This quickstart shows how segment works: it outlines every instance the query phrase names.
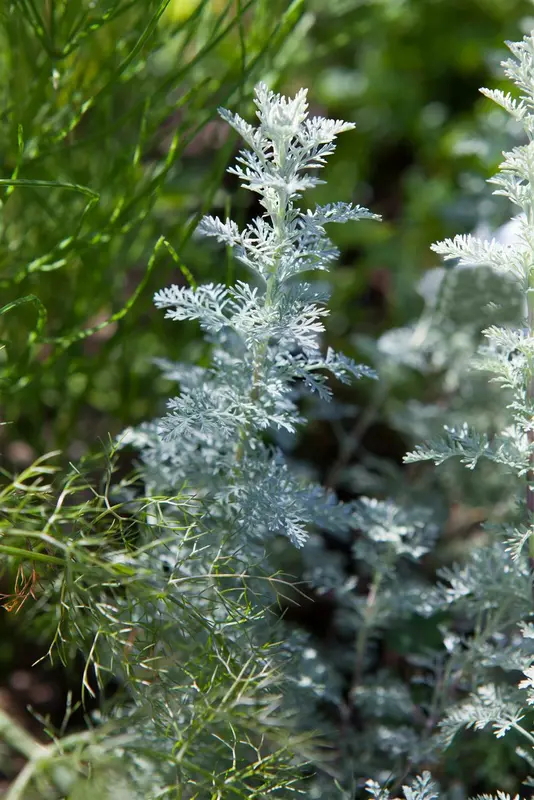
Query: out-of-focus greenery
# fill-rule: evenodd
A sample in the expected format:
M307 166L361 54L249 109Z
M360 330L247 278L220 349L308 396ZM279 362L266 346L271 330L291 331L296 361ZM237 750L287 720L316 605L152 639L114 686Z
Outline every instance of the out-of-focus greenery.
M279 59L278 70L284 62L284 49L302 14L302 3L279 0L203 0L187 3L164 0L45 0L11 0L0 11L0 146L1 160L0 277L3 302L10 307L0 323L4 345L3 414L10 424L10 438L41 452L51 447L70 447L73 457L110 431L117 432L126 422L149 418L159 393L150 358L164 346L170 355L184 343L173 343L164 326L145 322L154 287L181 278L180 265L199 216L211 207L234 144L213 121L218 105L242 102L255 82ZM197 265L201 281L209 269ZM170 244L154 249L161 236ZM9 306L25 297L32 301Z
M317 19L308 36L308 50L301 53L301 64L296 67L292 85L309 85L312 101L329 115L355 121L358 133L348 141L340 141L338 151L327 172L328 181L338 186L342 196L353 196L383 214L385 225L341 229L334 234L343 251L341 266L334 278L340 299L338 315L331 320L330 331L342 337L361 326L363 320L376 325L377 320L363 305L370 295L386 294L387 310L379 322L384 327L403 322L419 308L414 286L423 269L437 262L428 245L452 230L470 229L496 209L489 201L483 178L491 175L500 157L503 121L497 110L487 121L489 102L479 95L478 87L495 84L504 41L531 29L533 6L528 0L334 0L327 4L319 0L309 0ZM490 140L485 127L494 120ZM315 196L323 201L320 189Z

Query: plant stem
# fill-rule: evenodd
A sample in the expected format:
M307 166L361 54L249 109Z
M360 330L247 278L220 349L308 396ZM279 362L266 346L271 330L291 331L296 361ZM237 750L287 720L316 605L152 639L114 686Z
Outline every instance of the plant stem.
M46 752L46 747L40 743L9 715L0 708L0 738L8 744L12 748L29 759L40 756Z
M50 555L34 551L7 545L0 545L0 553L17 557L20 557L35 561L40 561L60 566L64 566L65 562L65 559L58 558Z
M376 571L370 588L368 593L362 624L358 633L356 648L356 665L352 685L355 687L361 684L363 678L365 654L368 635L369 631L373 624L373 618L376 612L376 606L377 596L384 576L382 571Z
M259 384L262 374L262 369L265 356L267 349L267 342L263 342L259 347L253 364L252 383L250 394L251 400L257 400L259 396ZM245 450L245 446L248 434L248 423L241 428L235 453L236 464L240 464L244 456ZM276 278L273 274L267 281L265 297L265 307L269 307L272 302L272 293Z

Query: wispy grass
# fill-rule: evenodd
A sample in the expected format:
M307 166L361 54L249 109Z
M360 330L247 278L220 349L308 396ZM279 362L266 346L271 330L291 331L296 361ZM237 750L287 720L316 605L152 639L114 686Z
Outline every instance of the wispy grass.
M10 0L0 15L0 143L2 158L0 174L0 286L10 315L0 320L0 338L4 346L4 418L10 421L9 436L29 442L39 452L73 443L77 426L93 421L110 412L118 429L126 423L150 416L158 399L151 388L149 356L157 351L156 335L143 327L143 315L155 286L164 283L174 263L161 252L150 258L161 235L182 257L198 220L212 202L234 144L211 123L218 105L243 100L283 47L302 14L302 3L258 0L205 0L177 5L166 0L110 0L95 3L22 0ZM39 317L30 304L13 306L22 297L39 298ZM196 269L205 269L192 248L188 246ZM157 283L153 282L147 264L158 269ZM43 406L49 411L43 425Z
M29 797L91 796L105 775L131 797L258 797L270 797L273 791L296 791L303 778L299 768L314 750L310 737L297 736L281 698L283 679L280 669L287 658L273 633L273 619L263 601L284 593L284 576L266 574L260 564L246 565L235 543L217 541L202 525L201 506L185 492L174 498L136 498L131 478L113 485L113 462L93 461L64 475L56 474L54 454L7 481L1 495L0 544L1 562L13 589L1 601L12 614L22 613L26 631L50 641L49 658L70 665L76 652L84 653L82 704L99 699L100 712L87 717L87 731L64 735L68 719L60 731L44 720L51 744L34 743L0 717L1 738L24 755L28 762L7 793L10 800ZM106 477L95 488L89 476L97 470ZM110 699L103 701L111 683L116 687Z

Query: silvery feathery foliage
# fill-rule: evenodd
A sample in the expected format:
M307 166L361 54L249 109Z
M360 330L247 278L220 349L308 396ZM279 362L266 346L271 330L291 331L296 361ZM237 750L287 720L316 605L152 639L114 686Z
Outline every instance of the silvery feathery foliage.
M509 503L513 479L488 461L482 462L476 475L466 471L458 459L449 459L439 471L417 470L415 482L412 473L392 464L390 459L381 458L362 447L362 439L371 424L387 422L389 428L399 433L409 450L419 442L439 439L445 424L451 428L459 428L466 422L471 428L476 425L481 435L490 434L508 424L507 393L495 384L488 384L486 372L472 369L473 357L484 338L482 332L491 325L522 325L524 295L514 279L483 266L464 265L430 269L416 286L424 308L411 324L387 331L376 341L358 334L355 342L381 378L371 386L372 392L363 428L358 418L353 425L354 434L347 435L348 424L334 422L334 429L339 431L339 448L346 453L348 440L357 461L351 464L347 458L343 470L330 470L337 476L332 488L387 496L408 508L424 505L433 509L435 522L449 527L450 507L473 508L501 507ZM454 529L464 522L455 517Z
M435 705L440 687L430 687L421 694L420 687L404 682L381 661L379 654L382 643L399 634L409 621L433 614L436 606L418 562L431 550L438 531L431 509L412 505L403 507L391 502L362 497L353 508L357 532L329 535L327 545L324 536L313 534L302 551L300 575L311 588L316 601L332 609L326 639L312 637L302 653L306 655L299 672L313 693L299 713L310 727L320 727L331 748L327 772L320 772L309 792L310 800L352 799L356 790L362 791L367 777L385 779L391 773L398 776L406 774L407 763L414 769L429 764L428 707ZM340 784L339 794L335 793L332 784L332 773ZM421 656L421 642L413 641L414 649Z
M173 320L197 320L214 346L211 368L203 368L160 362L166 375L180 384L181 394L169 402L169 415L153 424L128 433L126 440L141 446L148 491L171 492L186 482L196 496L202 529L228 547L228 532L242 549L242 561L253 560L268 535L285 534L294 545L303 545L313 527L346 539L351 531L362 531L353 546L353 559L363 564L371 582L368 596L356 590L353 580L332 562L315 534L303 550L303 578L318 592L330 591L338 604L338 625L357 642L357 660L350 701L353 713L367 714L373 724L364 735L340 737L339 725L349 710L340 671L354 661L348 649L326 659L317 646L294 634L286 646L292 657L293 689L299 701L301 724L314 728L320 719L339 755L333 774L344 784L374 773L380 759L395 752L400 764L411 757L416 763L423 748L413 728L413 702L385 675L368 676L374 635L421 608L420 587L410 576L408 564L426 553L436 533L428 514L411 509L408 515L391 503L365 499L357 504L339 504L333 494L296 476L281 452L266 445L264 435L270 429L293 433L301 421L294 390L315 394L321 401L330 400L327 373L344 382L372 373L343 356L320 347L326 296L301 278L301 272L327 268L337 254L325 235L325 223L377 218L361 207L340 203L303 212L294 204L301 192L319 182L305 171L321 166L333 149L333 138L352 124L307 118L305 92L288 101L260 86L255 94L260 124L256 130L238 117L221 111L250 147L240 154L235 172L246 187L259 194L265 214L240 231L232 221L206 217L199 231L230 247L252 274L253 284L239 282L231 287L210 284L196 288L173 286L156 294L156 303ZM323 784L320 778L310 790L312 797L330 797L333 789L330 773ZM241 647L239 637L233 634L233 647ZM399 576L394 569L405 562Z
M302 420L293 394L296 387L329 399L328 374L345 383L373 372L330 349L323 353L320 344L327 297L302 278L302 273L327 268L338 255L325 233L326 223L379 218L362 207L340 202L304 211L295 204L302 192L322 182L309 171L321 168L335 148L335 136L354 127L350 123L307 116L306 90L289 100L259 84L255 99L259 124L256 128L230 112L221 109L221 116L239 133L249 148L241 151L231 172L240 178L242 185L257 194L264 213L240 230L234 221L207 216L200 223L199 232L233 248L236 257L250 270L252 283L238 281L235 285L209 284L197 287L172 286L156 293L155 302L171 320L197 320L214 345L212 365L205 369L171 365L165 371L180 382L180 394L168 402L169 413L156 423L128 433L125 439L142 448L147 482L159 492L188 483L202 500L209 516L244 537L264 540L267 535L285 534L298 547L305 542L309 525L347 526L350 509L345 510L318 485L305 485L292 474L281 452L271 449L263 439L268 429L294 431Z
M483 728L491 726L496 736L515 735L519 753L532 767L534 738L526 720L532 700L532 625L526 621L532 616L532 586L534 498L534 388L534 34L509 45L513 57L503 63L506 74L519 88L519 99L499 91L482 90L484 94L500 105L523 127L526 142L506 153L499 172L490 182L496 186L495 194L506 196L520 212L514 221L515 236L513 242L483 241L471 235L457 236L434 245L433 249L446 258L481 269L488 268L514 282L524 297L523 319L516 324L491 324L484 331L485 343L480 346L473 367L484 371L505 393L507 414L500 431L484 432L469 424L447 426L443 436L415 450L406 457L407 462L430 460L438 465L456 456L469 470L474 470L481 460L487 460L515 477L515 508L509 509L505 524L496 519L486 526L488 539L466 563L441 572L442 585L438 587L437 605L478 620L472 636L449 633L448 640L451 653L451 674L457 684L471 691L470 696L458 706L450 709L442 725L442 741L446 746L464 727ZM518 669L527 676L519 687L528 691L527 700L514 686L513 673Z
M324 232L327 223L379 218L362 207L341 202L304 211L296 203L302 192L321 182L310 171L322 167L334 148L337 134L353 129L353 124L308 117L305 90L290 99L274 94L261 83L256 90L257 129L225 110L219 113L236 129L250 149L242 150L232 171L258 197L264 213L240 231L234 222L206 216L198 231L230 247L250 272L251 282L238 281L235 285L172 286L157 293L154 301L172 321L197 320L213 347L210 367L159 362L165 375L179 384L180 393L169 401L166 417L123 434L122 444L132 444L142 452L142 473L149 496L175 496L183 487L191 494L187 518L200 537L173 537L152 556L165 558L171 573L184 587L197 578L207 585L193 601L205 625L224 636L229 654L246 663L258 652L257 664L264 664L273 637L258 598L270 604L277 589L276 581L260 581L267 537L282 535L301 548L314 528L345 534L360 523L354 504L342 504L319 484L301 479L279 449L267 444L270 431L295 432L302 419L297 403L297 391L330 400L329 375L344 383L374 373L331 349L320 348L327 295L302 278L311 270L326 270L338 254ZM312 647L296 634L271 657L278 665L287 656L293 660L284 689L289 707L292 693L306 700L300 705L312 708L331 689ZM165 519L179 526L183 517L179 503L163 505L155 499L154 529L165 532ZM225 590L208 588L222 571Z
M507 427L509 420L509 394L493 382L488 385L487 374L481 370L473 370L473 358L485 338L483 332L491 326L521 326L523 317L524 293L514 279L485 265L457 264L442 268L435 268L425 273L417 288L424 303L422 313L412 324L385 332L376 344L362 340L367 356L380 375L375 394L381 398L380 414L387 418L388 424L410 442L440 440L445 425L451 429L476 428L481 437ZM422 476L421 496L428 502L428 492L437 489L445 501L445 512L452 502L484 507L506 503L510 495L511 477L504 475L504 468L496 471L493 463L483 461L478 467L484 471L474 476L466 472L456 459L449 459L439 473ZM403 477L402 473L377 488L391 495ZM496 233L495 239L506 239L508 225ZM408 386L413 398L406 400L399 399ZM362 480L362 465L358 465L355 480Z
M429 772L425 772L422 776L418 776L411 785L406 785L402 787L404 800L438 800L439 796L436 786ZM390 792L381 788L379 784L372 780L367 781L366 789L373 800L393 800Z
M514 617L522 614L530 602L529 585L517 580L515 572L500 572L501 551L483 550L485 557L473 562L469 581L461 567L441 571L439 587L432 587L418 561L426 556L448 521L450 504L464 503L484 507L503 506L511 485L489 467L481 478L468 473L468 484L463 467L448 463L448 475L420 476L416 486L409 485L406 475L386 464L383 472L378 458L368 458L358 449L358 464L337 474L343 487L360 491L368 476L380 494L393 496L393 500L360 499L355 511L358 533L331 535L326 545L323 536L314 535L303 550L301 575L314 590L314 595L333 609L326 643L314 640L307 663L323 686L323 708L328 703L331 737L339 749L339 762L344 768L345 786L353 779L361 787L363 775L386 780L387 774L404 775L407 762L415 769L428 765L443 744L429 736L457 690L444 686L446 652L426 653L417 637L403 647L405 662L413 677L410 682L400 681L394 670L382 666L378 654L392 636L426 623L417 620L447 611L472 618L481 606L480 586L486 587L486 600ZM469 373L469 362L489 322L513 323L522 316L522 294L513 281L486 268L465 267L428 276L420 290L427 305L414 326L384 334L376 347L366 346L380 376L375 393L383 398L379 413L386 416L390 426L415 439L417 434L434 433L446 413L451 421L461 421L463 414L490 429L497 420L506 420L506 397L497 387L489 393L484 373ZM427 382L430 375L435 405L399 402L398 382L412 380L415 369ZM316 783L312 798L330 798L328 781L322 791ZM489 571L497 571L503 580L487 582ZM423 668L426 674L424 690L417 677ZM440 546L449 544L447 535ZM317 708L310 707L317 720Z
M532 422L534 409L532 387L534 341L532 327L534 323L532 294L534 283L532 260L534 244L534 187L531 168L534 151L533 131L534 107L533 37L526 37L522 42L509 45L515 57L503 63L506 75L518 85L522 92L519 100L513 100L511 96L500 91L482 90L485 94L499 104L523 126L528 142L506 153L498 175L489 181L498 187L493 193L506 196L521 210L513 225L515 235L513 241L500 242L493 240L486 242L469 235L462 235L436 244L432 249L446 257L483 269L488 267L514 281L524 298L524 318L518 326L492 324L484 330L485 343L480 348L473 366L493 375L492 380L508 393L508 418L500 431L489 435L466 423L445 427L445 435L423 446L419 446L406 457L406 461L430 460L440 464L452 457L457 457L470 469L474 469L481 459L489 459L530 483L533 451ZM508 537L526 545L528 538L523 525L508 531ZM532 509L530 487L525 491L528 514ZM516 546L514 553L517 559L521 555Z
M460 455L470 469L483 457L489 458L525 476L529 469L532 448L529 439L532 428L533 406L531 392L533 339L532 330L532 257L534 249L534 188L532 174L534 159L534 74L532 63L534 45L532 37L526 37L522 42L509 45L514 57L503 63L506 75L514 81L522 92L520 100L513 100L511 96L500 91L483 90L484 94L502 106L514 119L522 124L528 142L505 154L498 174L489 181L498 187L493 194L506 196L521 211L516 220L515 242L503 244L494 240L484 241L470 235L460 235L433 245L434 251L448 259L456 259L459 263L484 267L505 274L516 282L526 298L526 315L522 327L489 326L484 332L487 344L479 349L478 368L496 375L492 379L511 392L510 425L490 440L466 426L446 430L444 437L427 447L421 447L407 457L407 461L427 459L440 463L450 457Z
M322 537L314 536L303 552L303 577L335 607L325 648L315 642L316 658L328 691L325 695L341 721L352 715L362 724L340 726L331 736L343 750L342 762L360 783L361 772L387 782L388 775L403 775L409 762L413 769L429 765L444 744L430 735L457 691L445 685L446 653L424 651L416 637L403 657L413 677L409 683L382 665L377 671L377 650L400 631L423 624L416 620L448 611L471 618L480 609L480 586L487 588L486 601L500 605L504 594L514 620L529 606L531 590L512 573L504 572L500 584L486 582L490 570L500 572L501 551L480 551L492 559L480 559L467 581L464 568L443 569L438 586L433 588L417 561L425 556L448 521L450 505L464 502L485 507L502 504L510 484L487 469L482 478L466 481L464 470L449 462L446 476L441 469L437 476L421 475L415 486L409 484L406 475L373 457L368 459L358 451L359 463L338 474L344 488L359 490L369 476L378 492L394 497L394 501L360 500L358 534L351 547L351 559L347 555L347 536L343 537L342 552L324 544ZM365 342L367 353L381 377L375 391L382 399L379 413L387 417L389 425L411 438L435 432L445 413L451 421L461 421L463 413L490 429L497 419L506 419L505 399L498 388L489 393L484 373L469 373L469 362L482 338L481 331L490 322L514 323L521 316L522 294L510 279L485 268L445 269L427 277L419 288L426 305L415 325L383 334L376 347ZM427 384L430 376L435 404L398 401L398 384L412 380L416 370ZM426 673L424 690L417 676L422 668ZM329 797L328 787L312 797ZM499 306L491 301L498 296Z

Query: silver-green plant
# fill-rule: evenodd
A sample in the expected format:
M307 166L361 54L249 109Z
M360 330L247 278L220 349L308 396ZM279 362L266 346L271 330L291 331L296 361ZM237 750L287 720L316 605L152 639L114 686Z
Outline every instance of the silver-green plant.
M403 785L403 790L404 800L438 800L439 794L435 785L429 772L425 772L422 776L418 776L410 785ZM391 800L391 794L388 790L384 790L375 780L369 780L366 785L366 789L373 800Z
M343 202L301 211L297 198L320 181L312 174L334 150L334 138L352 124L308 117L305 91L288 100L260 85L256 91L259 127L225 111L220 112L248 144L232 171L258 198L264 212L241 231L233 221L204 217L199 230L231 248L251 278L232 285L174 286L156 293L155 301L170 319L198 321L213 349L209 367L160 361L165 375L181 386L165 417L123 434L121 445L134 445L141 453L145 498L138 498L130 485L115 487L116 507L108 491L65 517L62 498L51 504L45 529L34 520L36 551L53 576L41 605L56 613L56 644L62 654L77 645L88 655L83 685L88 696L112 676L119 681L119 697L94 716L95 729L52 741L48 747L11 737L29 760L9 797L79 795L87 778L90 791L137 797L218 798L287 796L301 790L311 798L336 797L351 798L365 786L375 800L385 800L402 788L405 800L436 800L439 792L428 773L403 786L409 772L451 742L461 728L492 726L498 737L514 733L524 741L519 753L534 765L534 737L527 718L532 700L532 531L534 467L533 315L534 259L534 82L534 37L511 47L516 58L505 65L524 93L519 102L498 92L488 93L524 125L529 143L508 154L496 184L520 208L518 245L486 244L467 236L437 244L435 250L480 270L500 270L523 291L528 309L522 324L514 328L506 314L485 331L488 344L480 350L478 366L494 371L508 394L508 422L499 436L469 428L449 429L445 438L410 453L406 460L444 460L457 455L472 469L483 455L518 477L516 518L488 529L488 539L466 563L441 572L441 582L434 590L422 583L411 565L427 552L437 531L428 508L399 508L392 502L367 499L345 504L317 483L305 480L271 438L276 431L294 434L304 421L300 398L309 393L329 401L328 374L344 382L373 372L321 346L327 294L303 279L308 271L327 268L338 255L325 234L325 223L377 218L366 209ZM270 542L278 535L300 549L303 577L317 590L336 598L339 625L350 633L356 649L334 655L335 667L350 676L348 693L316 647L296 635L280 645L286 634L268 607L291 587L269 569ZM442 628L448 661L426 707L417 705L407 687L372 669L373 640L403 618L447 612ZM321 722L318 710L331 703L337 759L322 764L316 782L302 783L302 764L317 754L295 729ZM325 529L343 539L365 580L362 588L318 535ZM451 707L430 749L425 743L444 704L461 695L466 698ZM445 335L429 311L426 322L445 353ZM474 634L464 635L454 626L458 615L474 623ZM363 732L351 730L350 713L359 713L366 723ZM389 790L374 779L390 773ZM9 721L0 716L0 726L8 740ZM516 691L513 671L526 677ZM297 719L290 712L305 693ZM74 479L59 497L71 494Z
M335 135L348 128L345 123L307 119L304 92L289 101L259 86L256 97L260 125L256 130L239 118L222 112L251 148L241 152L234 172L259 198L265 213L240 231L233 221L207 217L199 230L234 248L237 258L251 271L254 283L237 282L235 286L173 287L156 294L156 302L174 320L198 320L214 344L212 365L209 369L164 363L166 374L180 382L181 394L169 402L169 415L125 437L142 449L144 475L150 491L174 492L185 483L195 499L197 523L207 537L206 553L216 547L227 556L227 574L231 577L237 555L247 574L259 568L268 538L280 534L302 547L311 528L344 532L357 527L371 535L358 541L354 554L368 565L372 579L367 597L350 596L350 587L341 586L357 626L357 669L351 696L365 709L373 687L364 682L365 653L370 629L387 621L387 609L375 606L379 585L381 604L399 602L392 570L402 556L417 557L427 546L416 538L425 528L408 519L394 535L398 511L383 504L343 505L317 484L304 484L265 436L271 428L293 433L302 420L296 401L296 389L315 392L324 400L329 397L325 371L343 380L363 374L362 368L329 350L324 356L320 347L325 297L299 279L304 271L323 268L336 256L324 233L325 222L373 217L367 210L340 203L302 213L293 201L318 180L303 171L320 166L332 151ZM452 628L445 636L452 656L445 672L450 685L473 688L473 699L450 710L442 728L441 743L446 744L460 725L499 721L498 734L518 727L516 691L505 680L500 688L487 682L491 670L529 669L528 636L518 648L516 627L529 617L531 601L530 565L522 550L530 535L530 487L518 506L529 524L507 527L505 543L497 536L474 554L469 564L442 572L442 582L433 593L414 586L413 598L404 586L402 597L410 613L418 606L423 613L453 609L476 619L475 636L464 638ZM489 345L481 350L480 366L494 369L511 394L510 423L501 435L490 437L464 429L447 431L446 439L407 456L407 461L434 459L437 463L457 454L471 467L484 455L530 481L532 470L530 420L532 415L531 316L520 329L494 324L485 332ZM522 210L518 247L484 244L471 237L459 237L436 246L438 252L511 275L530 299L532 192L528 194L530 144L508 154L496 183ZM518 62L507 62L507 72L527 91L533 40L512 46ZM530 131L528 124L534 89L518 103L498 92L492 95ZM436 796L426 776L408 789L412 797ZM203 617L213 623L220 617L218 601L203 606ZM242 647L240 634L226 633L232 648ZM176 544L182 555L190 545ZM257 642L258 625L250 639ZM390 744L400 739L394 732Z
M211 366L204 368L164 363L164 373L180 382L180 395L169 401L168 415L134 434L135 443L143 448L144 473L150 485L161 491L188 483L203 500L212 529L231 530L243 540L264 542L268 536L283 534L299 547L305 542L309 525L347 525L347 511L318 485L305 484L291 472L280 450L274 449L264 437L269 428L294 432L303 420L296 401L296 390L315 392L325 399L331 395L326 380L328 373L344 383L372 372L335 351L320 348L328 295L305 280L306 272L327 269L337 255L323 228L327 223L379 218L363 207L341 202L304 211L295 204L302 193L322 182L308 171L321 168L335 148L336 135L354 128L354 124L308 116L305 89L291 99L279 96L260 83L255 92L260 126L255 128L238 116L222 110L220 115L234 127L249 147L239 153L237 166L230 169L248 189L257 194L264 212L240 231L234 221L205 216L198 231L232 248L237 258L249 271L251 282L237 281L234 285L172 286L157 293L154 301L172 320L197 320L214 345Z
M238 261L246 267L251 281L238 280L234 285L172 286L157 293L154 300L171 320L198 320L213 348L210 367L160 362L165 374L180 384L180 394L168 402L169 412L164 418L125 433L121 442L139 447L147 494L172 495L186 488L197 529L202 532L202 548L193 547L182 534L166 546L176 560L191 552L196 559L189 568L205 578L220 572L219 562L223 561L226 590L246 599L239 627L222 626L230 653L251 653L281 636L266 622L264 608L284 592L265 574L270 538L281 536L301 548L314 528L346 532L360 524L354 505L339 503L334 494L298 475L269 435L279 430L293 435L304 419L298 407L301 396L312 392L324 400L331 399L328 374L343 382L374 373L330 349L324 352L321 341L328 293L305 280L307 272L327 269L338 255L325 233L326 223L379 218L364 208L344 202L303 210L296 204L301 194L321 182L312 172L323 166L334 151L337 134L353 129L353 124L308 116L305 90L290 99L276 94L261 83L256 90L257 128L223 109L220 115L239 132L249 149L241 150L232 171L257 196L264 213L241 229L232 221L205 216L198 231L232 248ZM304 674L307 650L296 639L283 648L293 660L294 669L286 671L284 694L287 708L300 691L316 698L322 689ZM198 594L197 605L206 624L220 627L229 616L220 594ZM183 511L155 504L163 515L157 525L176 525Z
M474 367L483 370L506 391L507 419L500 432L481 431L468 424L446 428L444 436L414 450L406 456L406 463L429 460L438 465L455 456L472 471L481 459L490 459L501 471L515 476L515 504L504 520L492 519L486 527L487 539L464 564L443 571L435 595L435 609L450 610L472 621L473 635L462 635L452 626L448 638L451 655L449 674L455 685L471 692L464 701L450 709L442 724L442 743L448 744L463 727L483 728L491 725L497 737L516 734L517 751L532 767L534 738L529 718L530 694L525 697L515 685L514 673L520 671L528 676L520 685L531 693L530 678L533 660L531 615L533 610L532 573L534 550L534 124L534 33L519 42L508 44L513 57L503 62L505 73L518 88L518 97L500 90L481 90L485 95L504 108L522 130L525 142L506 153L497 175L489 180L496 187L495 194L507 197L519 212L515 220L516 235L512 244L481 240L471 235L460 235L433 245L434 251L463 265L491 269L515 281L524 298L524 317L519 325L493 324L484 330L485 343L479 348Z
M164 372L180 384L180 395L169 402L168 416L123 435L121 445L132 444L141 449L145 499L137 497L130 484L114 487L114 501L108 493L75 513L68 527L59 511L77 479L73 476L51 514L44 534L61 555L47 558L55 575L42 602L56 623L55 645L64 656L78 646L87 656L83 690L86 698L105 688L111 675L119 684L118 695L92 719L99 726L74 740L76 758L66 758L66 771L60 772L61 746L27 747L28 765L11 789L10 800L41 791L52 797L83 782L86 762L99 782L116 783L132 797L221 798L266 798L276 793L297 791L303 776L300 767L311 755L290 721L291 697L303 687L299 676L283 670L293 648L281 646L270 606L284 590L284 581L270 571L264 557L268 538L279 534L302 547L312 526L344 530L355 524L353 506L339 504L331 493L294 475L282 453L268 443L269 428L293 432L302 420L297 403L298 391L310 391L328 399L327 373L344 382L373 372L321 346L326 295L301 278L306 271L327 268L337 254L324 233L325 223L377 218L364 208L343 202L302 212L295 203L300 194L320 181L308 172L323 166L338 134L352 128L353 124L308 117L305 90L288 100L260 85L255 92L260 124L256 130L236 116L221 112L252 148L241 152L235 172L259 197L265 213L240 232L234 223L206 217L199 230L233 246L240 261L249 268L253 282L234 285L173 286L156 294L156 304L173 320L198 320L214 347L211 367L163 363ZM108 536L104 519L113 523Z

